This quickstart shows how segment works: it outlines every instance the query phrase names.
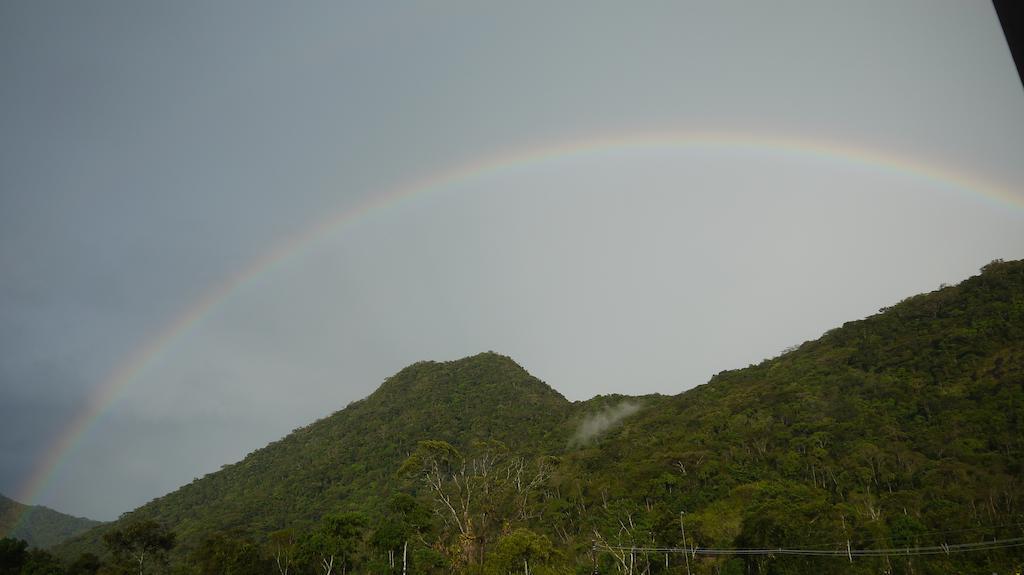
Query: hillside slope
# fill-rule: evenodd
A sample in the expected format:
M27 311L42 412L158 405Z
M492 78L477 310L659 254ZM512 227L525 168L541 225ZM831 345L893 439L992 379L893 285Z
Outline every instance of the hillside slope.
M534 556L557 570L610 571L684 572L681 558L641 551L628 556L615 547L699 546L721 548L882 549L988 541L1024 535L1024 262L994 262L961 284L909 298L866 319L847 323L790 352L748 368L722 372L706 384L672 397L606 397L573 404L505 357L489 353L447 363L422 362L400 371L371 396L139 509L117 524L101 527L60 548L65 555L96 548L104 530L138 518L155 518L179 532L183 555L213 531L263 541L269 532L285 527L308 533L325 513L360 509L371 517L362 560L368 568L393 551L377 535L394 522L388 502L395 493L409 493L434 514L432 523L418 533L415 545L443 557L433 564L469 571L501 558L507 537L537 549L558 549ZM972 554L858 559L787 556L695 556L685 566L695 572L922 573L1013 569L1021 547ZM503 474L469 477L492 494L449 514L432 490L398 471L424 438L449 442L462 452L432 468L442 489L462 489L459 462L473 461L473 441L497 439L510 448ZM537 454L555 457L531 470L538 481L536 490L517 499L511 469ZM593 420L600 431L581 438L580 430Z
M456 361L415 363L388 379L370 396L248 455L240 462L228 465L132 512L132 518L150 518L174 527L181 542L188 548L207 532L219 531L258 535L285 528L303 529L315 524L327 512L340 509L368 511L382 509L396 482L395 472L421 439L440 439L464 448L477 440L496 439L517 450L538 453L566 444L566 432L561 425L571 410L571 402L506 357L488 352ZM68 546L73 552L98 549L103 527Z
M717 374L710 382L636 416L597 447L575 456L575 468L588 486L606 490L605 498L643 501L648 529L641 537L649 543L682 545L679 512L683 512L689 543L713 547L844 547L880 548L982 541L1024 535L1024 292L1024 262L995 262L961 284L907 299L864 320L850 322L793 351L751 367ZM952 572L967 562L975 568L990 567L984 554L929 559L934 572ZM812 571L823 568L821 559L777 558L772 561ZM868 570L910 569L897 560L877 560ZM840 561L831 566L837 573L852 569Z
M55 545L101 524L99 521L64 514L43 506L28 506L0 495L0 532L5 536L24 540L32 547L45 548Z

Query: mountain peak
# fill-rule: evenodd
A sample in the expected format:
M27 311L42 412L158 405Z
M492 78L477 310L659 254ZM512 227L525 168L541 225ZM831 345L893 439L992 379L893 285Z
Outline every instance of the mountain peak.
M534 377L510 357L492 351L489 351L446 362L421 361L408 366L386 380L367 400L371 402L384 401L395 404L419 403L425 400L462 399L472 398L487 402L503 399L532 403L561 403L568 406L569 402L562 395L542 381Z

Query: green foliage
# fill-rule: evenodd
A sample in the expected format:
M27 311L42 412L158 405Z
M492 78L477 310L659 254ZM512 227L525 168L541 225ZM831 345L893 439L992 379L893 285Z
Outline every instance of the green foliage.
M101 524L101 522L64 514L42 506L28 506L0 495L0 532L10 537L25 540L31 547L48 548Z
M301 533L315 529L325 511L361 511L373 519L380 516L403 479L395 472L422 440L444 441L461 451L477 440L497 440L517 452L540 454L562 448L568 435L562 424L568 420L573 404L504 355L485 353L454 362L422 362L409 366L384 382L372 395L255 452L238 462L197 480L132 512L132 517L152 519L174 527L183 548L192 548L210 531L230 532L256 539L284 527ZM66 557L101 549L103 532L117 527L123 520L94 530L60 547L59 552Z
M453 362L414 364L389 379L370 397L146 506L122 520L57 548L68 554L95 548L97 539L139 517L173 524L186 550L196 549L210 534L225 533L263 545L266 558L283 548L273 532L290 529L287 548L306 551L293 573L325 572L322 559L335 557L333 570L395 575L405 566L410 574L460 572L485 575L544 570L656 575L686 573L887 573L1003 572L1015 567L1013 550L919 558L722 557L623 551L617 547L802 547L828 550L897 548L1020 537L1024 520L1024 348L1024 262L995 262L959 285L908 299L865 319L853 321L760 364L716 375L709 383L673 397L651 396L635 402L643 407L577 442L578 430L595 414L610 413L630 398L612 395L572 404L504 356L488 353Z
M43 549L29 548L26 541L12 538L0 539L0 575L63 575L64 571L58 559Z
M113 555L116 562L130 564L140 575L144 574L146 567L155 564L165 564L167 560L167 554L176 546L176 535L155 521L143 519L128 523L121 528L113 529L106 532L103 537L104 543Z
M634 507L664 507L687 512L686 521L697 544L708 546L815 544L841 550L849 540L854 548L900 547L909 541L930 545L1017 536L1024 521L1019 476L1024 444L1024 262L987 265L982 275L930 294L912 297L867 319L851 322L786 354L745 369L720 373L708 383L630 418L596 448L573 453L565 460L577 474L588 473L585 483L602 491L601 499L631 501ZM923 570L937 559L915 559L912 566L865 559L841 566L773 558L744 566L754 572ZM952 558L946 567L983 571L1009 567L1007 554L966 554ZM659 542L675 545L666 531Z
M64 571L60 562L57 558L45 550L39 549L30 549L27 554L26 560L20 571L21 575L62 575Z
M270 534L267 543L267 554L272 558L275 569L279 575L287 575L294 567L300 556L300 542L293 530L286 529L276 531Z
M187 563L187 570L198 575L242 575L273 572L273 568L270 557L266 555L263 546L243 539L238 539L219 533L212 533L203 540L198 547L189 553Z
M0 540L0 575L17 575L27 560L27 551L28 545L26 541L13 538L4 538Z
M789 482L776 482L759 486L749 505L745 507L741 532L735 540L736 547L769 549L780 548L814 548L823 542L835 544L846 539L847 535L841 525L841 509L829 504L826 492L808 486ZM771 563L772 571L779 573L803 573L811 571L822 573L845 573L849 568L841 559L833 558L779 556L774 558L757 557L750 562L761 571L767 571L766 566Z
M83 553L70 564L67 569L67 575L94 575L100 570L103 565L99 557L92 553Z
M548 538L524 528L519 528L503 536L498 540L494 551L488 557L484 571L485 575L503 575L511 573L524 573L522 575L556 573L568 571L557 569L557 555L552 544Z
M310 534L302 543L300 553L307 563L312 565L325 575L330 575L333 570L345 574L361 563L364 558L366 533L368 521L364 514L353 512L328 515L324 518L321 527Z
M443 554L432 548L418 548L412 554L412 566L415 573L422 573L430 575L437 575L448 572L450 565Z

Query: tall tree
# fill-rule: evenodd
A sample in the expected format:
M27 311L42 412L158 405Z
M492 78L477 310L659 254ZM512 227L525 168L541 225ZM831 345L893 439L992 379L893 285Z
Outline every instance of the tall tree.
M269 547L277 568L279 575L288 575L294 561L298 552L298 540L292 530L285 529L271 533L269 540Z
M140 520L129 524L121 529L117 529L107 532L103 538L106 546L118 560L129 560L138 567L139 575L143 575L147 565L153 563L166 564L168 552L175 547L176 539L175 534L153 520Z
M338 570L344 575L358 564L363 547L368 520L364 514L353 512L325 516L319 529L310 535L303 544L303 554L317 566L322 575L331 575Z

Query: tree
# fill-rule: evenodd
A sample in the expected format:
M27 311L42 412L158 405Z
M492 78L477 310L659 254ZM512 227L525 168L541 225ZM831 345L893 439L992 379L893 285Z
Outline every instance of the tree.
M372 537L372 542L374 547L386 553L388 569L394 570L402 552L403 548L407 547L408 541L412 532L410 528L402 522L400 518L390 516L377 526Z
M472 488L464 481L456 481L457 477L464 476L465 465L463 455L453 446L447 442L434 440L419 441L417 449L403 464L400 470L400 474L420 479L429 489L434 499L442 510L438 512L447 522L453 524L464 537L469 535L468 517L469 513L468 505L472 498L472 492L464 493Z
M0 575L18 575L27 559L27 542L19 539L9 538L4 538L0 540Z
M281 530L271 533L269 539L269 546L279 573L279 575L288 575L291 567L299 550L298 542L292 530Z
M421 548L412 552L411 562L415 567L417 573L424 573L432 575L437 575L450 572L450 565L444 555L436 550L431 548Z
M139 520L127 525L122 529L115 529L104 534L103 539L106 546L118 560L128 560L138 567L139 575L143 575L147 562L155 561L165 565L167 561L167 553L174 548L176 540L175 534L153 520Z
M98 556L92 553L83 553L68 566L67 575L95 575L102 566L102 562Z
M303 555L315 563L323 575L331 575L334 570L340 568L342 575L346 573L358 563L360 553L363 549L363 541L368 520L365 515L355 512L327 515L323 520L320 528L309 536L303 544Z
M449 554L452 565L459 567L483 562L485 549L491 537L497 534L503 518L512 516L511 510L502 509L502 502L530 501L530 495L540 483L533 483L534 475L523 461L517 474L512 466L507 465L508 448L497 440L475 442L470 456L465 456L448 442L435 440L420 441L417 449L405 462L400 470L401 474L421 481L427 488L435 507L435 513L444 521L445 535L457 541L443 546ZM520 492L509 492L518 478ZM541 483L547 478L548 467L544 466Z
M511 458L505 467L507 483L513 497L516 519L526 521L534 517L532 506L533 500L537 493L548 481L559 462L557 458L549 456L539 457L533 460L521 456Z
M388 502L385 515L376 525L370 540L375 553L374 559L379 561L380 569L369 568L371 572L384 570L408 572L408 565L410 558L410 543L414 548L418 544L424 547L430 546L424 537L432 525L432 516L430 508L407 493L400 492L394 494Z
M221 575L244 575L252 573L262 573L269 570L269 561L261 552L260 547L249 541L236 539L220 533L214 533L206 537L198 547L189 554L190 562L202 573L215 573Z
M552 561L555 557L555 552L551 543L546 537L524 528L520 528L500 538L495 549L489 556L485 566L485 575L504 575L510 573L522 573L526 575L533 573L550 571Z
M64 572L60 561L50 553L42 549L30 549L27 554L25 563L20 570L21 575L63 575Z

